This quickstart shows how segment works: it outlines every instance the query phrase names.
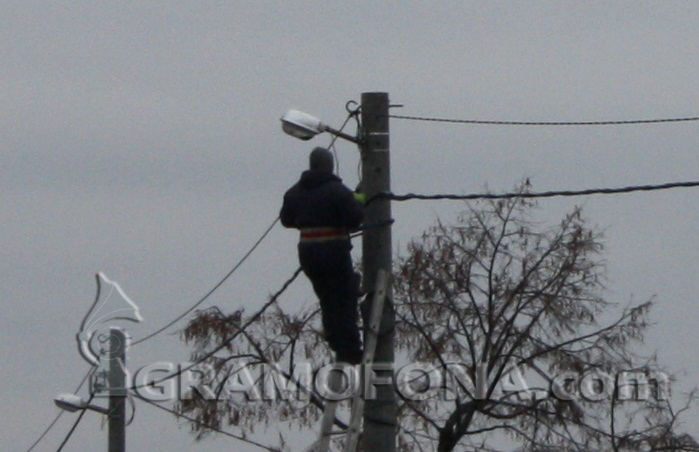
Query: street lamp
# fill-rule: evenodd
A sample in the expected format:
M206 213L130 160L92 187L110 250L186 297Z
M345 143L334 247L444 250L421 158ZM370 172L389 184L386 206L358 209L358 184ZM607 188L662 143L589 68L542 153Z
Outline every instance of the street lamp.
M109 414L109 409L95 405L89 403L77 395L73 394L63 393L54 398L54 403L60 408L69 412L74 412L87 409L89 410L96 411L103 414Z
M360 140L356 137L344 133L325 124L319 119L309 114L296 110L291 109L281 118L282 126L282 130L286 133L292 136L305 141L309 140L319 133L326 132L352 142L356 144L360 144Z
M109 403L108 408L104 408L90 404L92 397L87 401L74 394L63 393L54 398L54 402L59 408L71 412L81 411L80 417L88 410L96 411L108 416L108 452L125 452L125 429L126 425L125 412L125 400L127 396L126 383L126 369L125 365L127 337L124 331L117 327L110 327L109 343L110 345L107 355L109 359L109 370L105 373L100 372L100 376L104 376L106 380L100 384L100 388L94 387L93 390L109 391Z

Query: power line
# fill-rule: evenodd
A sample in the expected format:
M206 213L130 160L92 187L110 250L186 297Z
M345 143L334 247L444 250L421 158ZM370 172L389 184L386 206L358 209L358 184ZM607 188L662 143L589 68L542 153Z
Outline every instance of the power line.
M132 346L139 344L159 334L167 329L190 313L200 305L224 283L247 259L267 236L280 219L277 217L250 249L230 271L207 293L192 306L183 313L170 322L159 329L136 341L132 342Z
M176 377L200 364L224 348L245 330L251 324L255 321L282 295L298 276L302 270L299 266L292 275L270 299L267 303L266 303L240 327L232 335L227 338L217 347L195 362L185 367L180 368L178 371L154 381L141 385L133 386L128 390L134 390L158 384L169 379Z
M43 439L54 426L60 418L65 411L61 409L54 419L44 431L40 436L29 448L26 452L31 452ZM91 367L83 378L74 392L74 393L78 393L89 376L90 376L94 369L95 368Z
M60 452L64 447L76 429L81 420L84 415L88 410L87 408L84 408L79 415L65 438L57 450L57 452ZM96 392L91 392L88 400L86 406L90 404Z
M134 397L147 403L159 409L175 415L189 421L221 434L247 443L268 451L279 452L279 449L266 446L262 444L238 435L222 430L209 426L196 419L186 415L182 414L158 404L141 396L136 394Z
M457 119L417 116L395 115L388 115L389 118L429 122L451 123L462 124L485 125L527 126L603 126L626 125L653 124L661 123L682 122L699 121L699 117L664 118L658 119L620 120L604 121L573 121L569 122L561 121L514 121L492 120Z
M678 182L655 185L640 185L617 188L601 188L578 190L550 191L534 193L526 192L515 192L499 194L468 194L464 195L450 194L440 194L430 195L410 193L400 195L392 193L379 193L368 200L367 204L379 199L388 199L396 201L421 200L468 200L491 199L534 198L566 197L596 195L598 194L607 195L645 191L653 191L677 188L688 188L699 187L699 181L689 181L685 182Z

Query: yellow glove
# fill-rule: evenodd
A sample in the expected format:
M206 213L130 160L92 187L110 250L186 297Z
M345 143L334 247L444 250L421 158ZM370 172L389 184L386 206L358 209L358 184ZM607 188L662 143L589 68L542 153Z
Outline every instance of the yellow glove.
M353 193L355 200L362 204L365 204L367 198L366 195L367 194L355 192Z

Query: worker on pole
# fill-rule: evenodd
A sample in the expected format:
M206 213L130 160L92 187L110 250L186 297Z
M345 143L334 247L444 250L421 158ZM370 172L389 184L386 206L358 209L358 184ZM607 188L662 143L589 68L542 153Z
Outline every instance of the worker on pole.
M336 354L336 361L352 364L360 364L363 353L358 324L358 304L360 275L354 271L350 251L352 247L349 235L350 231L359 227L364 218L363 207L351 190L344 185L339 177L333 174L334 162L332 153L325 148L317 147L311 152L309 169L303 172L299 181L286 192L280 215L281 222L285 227L300 229L300 240L298 246L299 261L304 272L311 282L320 303L325 337L330 347Z

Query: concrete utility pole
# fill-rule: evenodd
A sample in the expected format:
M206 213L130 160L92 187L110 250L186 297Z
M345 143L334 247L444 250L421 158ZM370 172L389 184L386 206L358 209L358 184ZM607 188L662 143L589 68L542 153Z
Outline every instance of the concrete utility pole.
M394 330L395 322L390 283L384 305L374 359L377 370L375 381L379 382L375 398L366 401L364 410L363 451L392 452L396 450L397 410L393 382L394 344ZM362 167L362 188L368 199L378 193L390 191L389 124L389 99L387 93L362 93L361 99L362 139L361 151ZM392 269L391 211L390 199L378 199L366 206L365 215L365 225L383 225L366 229L363 234L363 289L367 294L375 290L378 271L383 268L390 276Z
M109 368L108 383L110 392L109 397L108 428L108 452L125 452L126 396L126 380L125 365L127 341L125 333L120 328L110 327L109 352Z

